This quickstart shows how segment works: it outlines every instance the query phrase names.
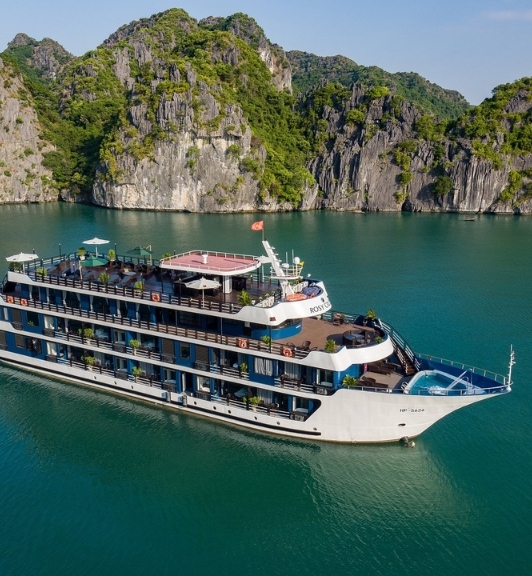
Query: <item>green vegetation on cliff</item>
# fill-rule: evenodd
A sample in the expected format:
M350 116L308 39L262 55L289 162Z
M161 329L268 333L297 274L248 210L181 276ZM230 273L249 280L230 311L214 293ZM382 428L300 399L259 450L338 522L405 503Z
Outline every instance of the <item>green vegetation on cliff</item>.
M443 119L455 119L471 107L461 94L455 91L446 90L435 84L431 83L416 73L389 73L375 66L367 67L359 65L345 56L320 57L309 53L297 51L291 51L286 54L292 67L294 91L304 93L319 86L323 81L337 82L348 87L353 83L359 83L368 87L385 86L401 97L415 105L418 109L432 114Z

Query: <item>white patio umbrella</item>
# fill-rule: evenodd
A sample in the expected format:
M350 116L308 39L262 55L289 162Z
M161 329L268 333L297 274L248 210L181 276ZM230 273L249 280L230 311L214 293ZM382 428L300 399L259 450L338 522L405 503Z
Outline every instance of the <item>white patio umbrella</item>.
M27 262L32 261L39 258L38 255L34 254L22 253L23 252L20 253L6 258L6 261L11 262L15 262L22 263L23 265L23 272L24 270L24 262Z
M204 301L204 290L209 289L213 289L218 288L222 285L219 282L201 277L202 278L185 283L185 287L189 288L202 291L202 304Z
M91 239L86 241L81 242L84 244L97 246L100 245L107 244L111 241L102 239L95 237ZM96 257L98 257L97 247L96 249Z

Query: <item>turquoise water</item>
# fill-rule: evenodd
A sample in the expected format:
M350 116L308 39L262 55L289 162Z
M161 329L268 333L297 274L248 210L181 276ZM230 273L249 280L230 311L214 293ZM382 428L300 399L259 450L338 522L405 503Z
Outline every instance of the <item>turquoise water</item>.
M291 441L249 432L0 366L0 567L0 574L222 574L378 574L528 574L532 565L532 551L528 543L532 505L529 486L532 469L529 444L532 400L526 370L532 363L532 266L532 219L482 217L467 223L459 215L310 213L264 215L266 235L282 254L293 251L305 262L305 271L324 278L335 309L364 312L370 307L400 331L415 349L506 373L510 344L517 350L513 393L457 412L435 425L417 440L415 450L398 445L346 446ZM59 204L58 206L0 207L0 258L34 248L40 256L74 249L91 236L107 237L121 252L140 244L153 244L155 254L198 248L260 253L260 234L248 230L256 215L203 215L125 212Z

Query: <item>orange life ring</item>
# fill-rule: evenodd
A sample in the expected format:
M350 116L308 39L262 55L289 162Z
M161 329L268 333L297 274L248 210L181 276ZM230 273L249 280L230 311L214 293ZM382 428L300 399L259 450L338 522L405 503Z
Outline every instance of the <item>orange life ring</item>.
M154 302L160 302L161 298L159 293L152 293L151 296L151 300Z
M21 299L20 302L21 305L24 306L28 306L28 300L24 299Z
M6 300L8 304L9 303L14 303L14 299L13 296L7 296Z
M248 344L247 340L243 339L244 338L239 338L238 341L238 345L240 348L244 348L244 349L248 348Z
M282 351L282 355L286 357L291 357L293 356L293 352L291 348L287 347L283 347Z

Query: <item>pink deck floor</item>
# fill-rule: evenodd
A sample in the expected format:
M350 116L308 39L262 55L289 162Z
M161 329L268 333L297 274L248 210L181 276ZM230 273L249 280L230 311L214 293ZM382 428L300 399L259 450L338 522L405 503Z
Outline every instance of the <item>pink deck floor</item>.
M234 257L230 255L218 255L208 254L208 264L203 263L202 253L192 253L173 257L173 258L164 261L164 267L180 270L196 269L212 274L221 273L236 272L256 268L259 264L258 260L251 257Z

